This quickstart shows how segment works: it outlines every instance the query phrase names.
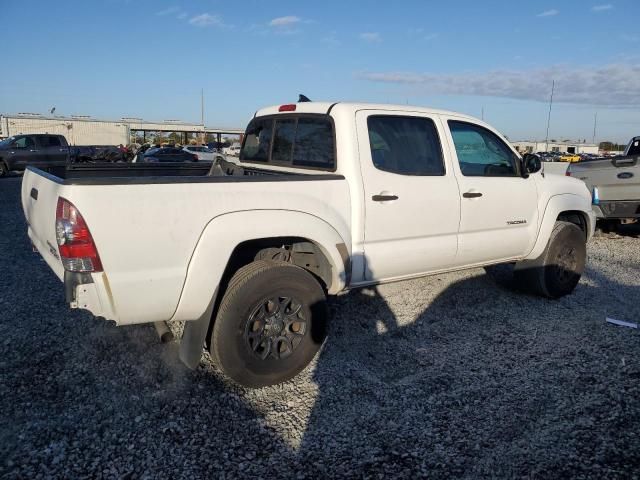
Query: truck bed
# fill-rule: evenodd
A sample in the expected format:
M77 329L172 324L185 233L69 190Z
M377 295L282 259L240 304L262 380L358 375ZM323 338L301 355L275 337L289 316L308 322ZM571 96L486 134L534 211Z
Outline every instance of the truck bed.
M314 179L308 177L320 177L325 180L326 174L318 175L295 172L286 172L239 166L231 162L224 161L216 165L209 162L175 163L73 163L62 166L48 168L46 172L31 167L27 168L33 170L55 182L67 185L99 185L132 184L185 183L206 183L243 181L275 181L299 179L303 176L305 180Z

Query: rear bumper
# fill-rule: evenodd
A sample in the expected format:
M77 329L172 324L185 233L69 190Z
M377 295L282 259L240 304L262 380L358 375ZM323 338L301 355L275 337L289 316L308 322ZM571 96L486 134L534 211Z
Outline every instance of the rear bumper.
M88 310L95 316L118 322L112 295L107 276L103 273L77 273L65 271L64 278L65 299L71 308L82 309Z
M627 201L602 201L597 205L593 205L593 209L598 219L612 219L635 218L640 218L640 200L631 200Z

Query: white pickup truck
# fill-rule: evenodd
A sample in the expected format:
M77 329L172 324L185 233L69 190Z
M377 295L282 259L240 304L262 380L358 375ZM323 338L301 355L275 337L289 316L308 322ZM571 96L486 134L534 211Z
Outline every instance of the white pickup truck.
M522 159L503 137L488 125L467 115L418 107L370 104L309 102L271 107L258 111L247 127L239 165L215 165L208 171L199 166L135 165L120 167L70 166L55 175L29 167L23 178L22 202L32 243L63 283L69 304L123 325L164 321L186 321L179 354L186 365L197 366L205 345L223 372L242 386L257 387L283 382L300 372L312 359L322 343L327 316L326 297L349 289L460 269L514 262L516 276L533 292L553 299L573 292L584 269L587 243L595 228L590 192L579 179L543 174L539 158L531 154Z

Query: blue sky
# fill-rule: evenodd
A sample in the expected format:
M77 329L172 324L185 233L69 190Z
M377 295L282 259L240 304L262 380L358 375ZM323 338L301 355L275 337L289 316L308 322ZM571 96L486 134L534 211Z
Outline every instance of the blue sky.
M200 121L200 88L205 92L205 123L212 126L244 126L257 107L294 101L301 92L313 99L405 103L449 109L481 116L512 139L544 139L551 79L556 80L556 95L551 124L551 138L592 139L595 111L598 115L597 140L627 141L632 135L640 135L640 2L636 0L551 0L523 2L489 0L368 2L353 0L294 1L144 0L62 1L38 0L0 0L0 14L4 42L0 60L4 65L0 79L0 112L45 112L55 105L57 114L85 114L100 118L141 117L146 119Z

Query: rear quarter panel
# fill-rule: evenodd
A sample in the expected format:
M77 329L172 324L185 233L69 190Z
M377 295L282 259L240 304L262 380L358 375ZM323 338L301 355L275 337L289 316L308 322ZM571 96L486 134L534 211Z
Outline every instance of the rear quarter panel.
M205 228L214 219L229 212L259 210L287 211L293 209L324 219L348 238L350 205L347 183L343 180L317 181L187 183L134 185L68 185L68 198L79 210L85 219L96 243L103 264L105 276L111 291L114 310L119 324L143 323L171 319L176 311L194 251ZM255 238L252 232L262 225L258 216L253 225L245 223L234 226L234 230L220 233L242 241ZM213 285L223 272L212 271L210 279ZM303 225L297 235L305 236ZM219 255L227 255L221 250Z

